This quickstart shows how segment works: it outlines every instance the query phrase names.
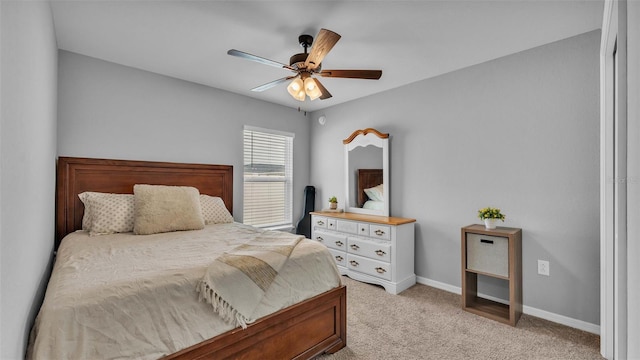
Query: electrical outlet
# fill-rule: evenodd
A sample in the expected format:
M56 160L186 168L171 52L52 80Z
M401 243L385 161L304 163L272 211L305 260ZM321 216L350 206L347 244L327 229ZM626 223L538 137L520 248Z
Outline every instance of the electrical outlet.
M538 260L538 274L548 276L550 276L549 265L549 261L542 260Z

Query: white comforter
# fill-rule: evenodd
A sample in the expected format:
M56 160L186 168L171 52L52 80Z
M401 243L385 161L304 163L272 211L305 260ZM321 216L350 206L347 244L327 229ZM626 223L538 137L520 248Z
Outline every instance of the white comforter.
M257 233L255 228L235 223L210 225L201 230L148 235L117 234L90 237L86 232L80 231L70 234L62 241L43 304L33 329L27 358L38 359L156 359L230 330L233 326L224 322L214 312L210 304L198 301L196 286L213 260L224 252L253 239ZM253 317L258 319L283 308L339 286L340 277L332 257L325 247L311 240L303 240L293 251L290 259L281 271L256 310Z

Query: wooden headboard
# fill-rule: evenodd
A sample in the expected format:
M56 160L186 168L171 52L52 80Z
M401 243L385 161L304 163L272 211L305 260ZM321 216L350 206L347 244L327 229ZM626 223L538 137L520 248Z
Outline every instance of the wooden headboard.
M233 166L141 161L116 160L64 157L59 157L57 165L56 201L56 231L55 248L57 249L60 242L65 235L82 228L82 220L84 207L77 195L85 191L132 194L134 184L143 184L185 186L192 186L198 188L201 194L221 197L229 210L233 215Z
M364 189L374 187L383 183L383 169L357 169L358 175L358 188L357 192L358 196L358 207L363 207L364 204L369 198L364 191Z

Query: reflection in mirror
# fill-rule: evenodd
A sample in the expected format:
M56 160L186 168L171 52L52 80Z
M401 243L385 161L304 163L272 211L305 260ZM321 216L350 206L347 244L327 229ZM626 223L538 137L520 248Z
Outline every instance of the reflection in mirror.
M374 129L356 130L351 136L343 141L345 148L345 160L346 210L352 212L385 216L389 216L389 207L388 138L388 134L383 134Z
M349 203L361 209L369 198L363 190L383 184L382 173L383 166L382 161L382 149L371 145L364 147L359 147L355 148L349 152L349 173L348 178L350 182L348 186L351 188Z

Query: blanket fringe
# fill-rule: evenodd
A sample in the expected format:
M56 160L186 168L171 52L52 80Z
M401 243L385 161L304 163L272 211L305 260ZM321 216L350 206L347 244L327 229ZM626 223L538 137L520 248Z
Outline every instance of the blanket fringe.
M200 281L197 289L199 293L199 301L205 301L212 305L214 311L227 323L242 327L243 329L247 329L247 324L253 323L256 319L248 319L241 314L226 301L222 298L204 281Z

